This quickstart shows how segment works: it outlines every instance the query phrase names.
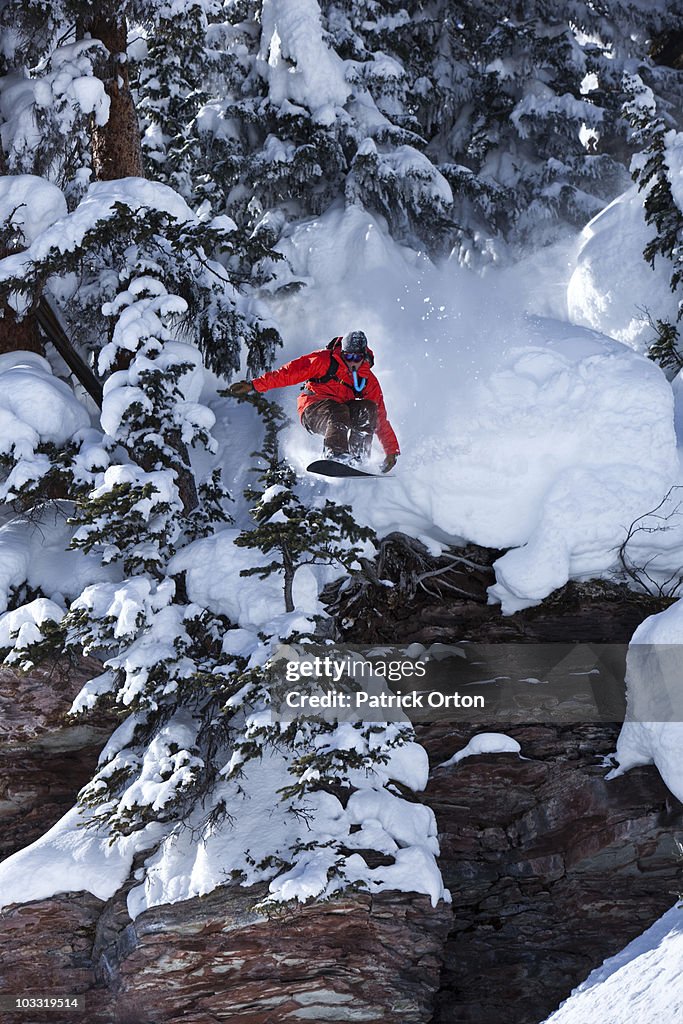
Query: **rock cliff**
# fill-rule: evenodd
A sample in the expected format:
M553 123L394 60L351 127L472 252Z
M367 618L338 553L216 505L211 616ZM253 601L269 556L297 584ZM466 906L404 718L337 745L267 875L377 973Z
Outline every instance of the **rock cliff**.
M537 1024L605 957L615 953L670 906L680 881L672 836L683 827L682 809L652 768L642 768L607 783L604 760L615 748L617 724L511 725L505 730L521 743L522 754L481 755L438 768L478 730L473 727L441 723L418 726L419 738L429 752L433 772L424 799L436 812L441 834L441 867L454 904L433 909L425 897L355 895L265 920L252 909L260 893L229 885L201 898L147 911L131 923L125 908L125 890L106 903L79 891L5 910L0 917L0 992L20 994L37 986L52 993L84 993L92 1024L211 1024L218 1021L263 1024L288 1021L467 1024ZM83 726L67 722L64 717L88 667L73 665L54 672L0 672L0 831L3 857L35 840L72 805L116 719L105 714ZM638 620L653 611L622 594L625 622L611 601L607 623L603 616L605 593L590 610L585 593L575 606L589 638L627 639ZM557 601L549 606L550 621L538 609L520 620L548 640L564 610ZM47 1020L61 1024L54 1015L21 1016L22 1024ZM427 602L416 610L421 623L428 619ZM480 627L486 617L479 600L475 617Z

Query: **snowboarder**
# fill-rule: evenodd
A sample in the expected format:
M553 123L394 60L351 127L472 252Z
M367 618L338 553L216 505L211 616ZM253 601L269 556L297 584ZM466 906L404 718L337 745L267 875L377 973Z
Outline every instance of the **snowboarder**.
M324 436L324 458L344 462L365 461L369 456L375 431L386 455L380 471L385 473L392 469L400 452L396 436L388 420L380 385L371 368L375 360L363 331L352 331L341 337L336 337L324 348L300 357L251 381L238 381L229 390L235 396L247 395L252 389L262 393L274 388L303 383L297 406L302 425L310 432Z

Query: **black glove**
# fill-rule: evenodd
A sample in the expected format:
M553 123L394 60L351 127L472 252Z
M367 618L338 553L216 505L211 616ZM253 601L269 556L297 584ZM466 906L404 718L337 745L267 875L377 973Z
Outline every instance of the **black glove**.
M228 389L228 393L234 397L241 397L245 396L254 390L251 381L243 380L231 385Z
M394 453L386 456L381 468L381 473L388 473L395 466L398 457L398 453Z

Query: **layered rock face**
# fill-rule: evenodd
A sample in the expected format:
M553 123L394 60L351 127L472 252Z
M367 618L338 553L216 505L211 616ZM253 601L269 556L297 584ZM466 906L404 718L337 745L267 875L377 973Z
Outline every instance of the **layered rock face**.
M385 894L373 898L362 896L302 908L277 920L266 920L251 909L262 892L226 886L202 898L147 911L133 923L128 919L123 895L105 904L84 892L8 909L2 921L2 992L27 993L33 978L40 977L41 990L56 994L85 993L87 1021L97 1024L211 1024L218 1021L263 1024L298 1021L416 1022L430 1021L451 915L446 905L433 909L425 897ZM30 1021L56 1020L54 1014L35 1014Z
M683 807L668 791L654 768L639 768L608 782L603 761L615 748L618 726L594 724L567 726L511 726L508 731L521 745L523 758L511 753L474 756L433 771L426 797L438 817L442 853L441 868L453 896L454 922L444 952L444 966L433 1024L536 1024L547 1016L593 968L625 946L671 906L682 881L673 838L683 829ZM474 730L444 726L422 726L419 739L428 747L433 765L442 762L467 743Z
M73 699L89 676L102 672L98 662L82 659L76 663L66 662L25 673L0 666L0 860L33 842L52 826L73 805L75 796L92 774L99 752L116 725L115 716L98 715L90 717L86 725L66 718Z

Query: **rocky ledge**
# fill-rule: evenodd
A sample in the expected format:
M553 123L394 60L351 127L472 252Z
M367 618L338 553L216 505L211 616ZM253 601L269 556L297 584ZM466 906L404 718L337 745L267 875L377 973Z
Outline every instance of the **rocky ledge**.
M425 897L385 894L372 898L362 895L304 907L275 919L258 915L251 909L263 891L224 887L204 897L146 911L133 922L128 919L122 894L105 904L84 892L11 908L2 916L2 992L26 992L27 978L41 978L41 987L52 994L85 993L87 1020L93 1024L210 1024L214 1022L255 1023L353 1021L420 1024L431 1019L442 963L442 953L451 918L449 906L433 909ZM55 1020L54 1015L36 1014L30 1021Z

